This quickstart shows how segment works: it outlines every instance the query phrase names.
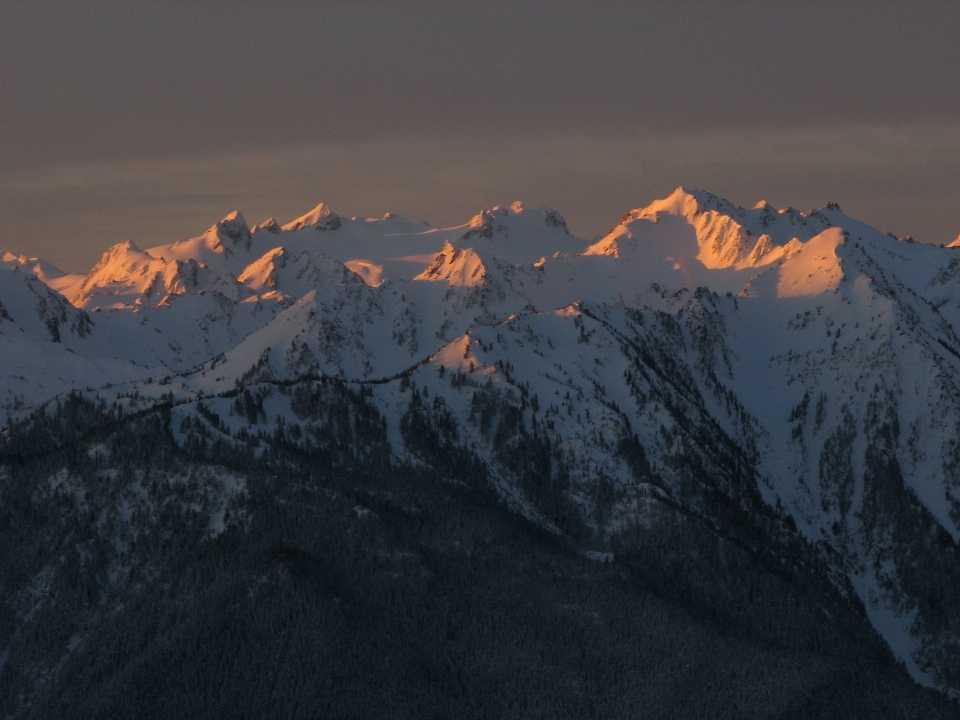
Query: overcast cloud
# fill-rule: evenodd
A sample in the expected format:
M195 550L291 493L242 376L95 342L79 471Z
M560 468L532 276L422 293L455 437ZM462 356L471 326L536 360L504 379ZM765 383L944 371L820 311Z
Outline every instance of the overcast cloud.
M388 210L436 225L460 223L484 206L521 199L528 205L550 204L566 216L572 229L587 238L607 230L624 212L684 185L702 187L749 206L762 198L807 209L832 199L879 228L933 242L951 241L960 231L960 6L956 3L493 3L11 2L0 0L0 248L44 257L70 270L86 270L110 244L131 238L143 247L197 234L232 209L241 209L251 223L272 215L286 221L324 200L343 214L379 215Z

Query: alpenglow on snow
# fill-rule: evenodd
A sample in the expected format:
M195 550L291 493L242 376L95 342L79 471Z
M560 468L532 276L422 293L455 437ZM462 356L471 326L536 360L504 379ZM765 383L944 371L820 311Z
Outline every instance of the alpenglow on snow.
M22 430L73 393L129 416L161 404L169 408L171 433L178 443L245 443L261 454L278 430L308 447L310 426L279 388L327 377L361 389L384 419L392 456L427 463L404 429L413 407L428 427L450 427L444 450L471 453L483 463L498 500L550 533L591 538L590 558L613 559L616 539L668 503L703 518L718 518L709 495L688 495L690 467L702 468L724 500L747 513L764 506L817 557L838 594L860 601L872 625L917 682L957 696L960 690L960 249L900 240L847 216L835 203L807 213L761 204L746 210L704 191L679 188L668 197L625 214L608 234L593 243L571 235L561 214L549 208L495 207L454 228L433 228L391 215L378 219L341 217L324 204L283 226L273 218L252 227L235 211L197 237L144 250L127 241L109 249L87 275L70 275L34 258L0 255L0 419L6 434ZM545 443L543 473L552 480L549 493L511 458L511 444ZM234 411L241 390L258 399L254 412ZM224 530L224 503L210 528ZM239 492L243 482L230 482L224 493Z

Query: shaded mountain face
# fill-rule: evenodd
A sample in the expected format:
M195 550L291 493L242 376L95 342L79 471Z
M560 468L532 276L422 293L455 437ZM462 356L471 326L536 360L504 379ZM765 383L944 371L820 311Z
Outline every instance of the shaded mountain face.
M630 213L593 245L570 234L558 212L519 205L483 211L462 227L434 229L391 216L376 220L340 217L324 204L283 227L273 219L251 228L234 212L196 238L142 251L129 242L111 248L84 279L71 278L38 261L4 256L0 287L0 348L13 362L0 369L0 491L8 521L0 533L9 561L0 584L6 619L0 633L0 691L9 714L126 713L115 701L154 672L221 646L241 626L245 637L274 636L286 616L318 632L288 659L301 664L313 649L351 632L365 651L328 650L344 671L257 688L278 698L297 691L324 697L373 672L388 688L415 644L441 681L417 687L409 707L443 708L482 687L492 700L473 714L511 715L504 675L482 677L481 667L511 668L526 650L483 626L504 614L524 638L534 609L547 606L528 640L541 658L556 655L551 638L574 616L572 643L597 648L590 663L565 659L520 681L517 698L553 672L542 702L579 688L554 714L626 714L640 702L664 712L718 706L760 713L910 713L950 716L960 683L960 250L895 239L846 216L836 204L811 212L737 207L707 192L683 190ZM171 714L214 692L226 661L192 659L202 669ZM453 618L436 638L398 618L426 614ZM780 656L779 681L747 660L761 647ZM255 651L234 646L243 674L266 671ZM692 647L654 627L688 622ZM483 589L489 583L511 589L511 611ZM614 646L623 650L605 671L589 671ZM611 695L597 690L625 677L643 678ZM586 585L539 580L555 570L561 578L590 577ZM680 681L702 688L689 696L662 688ZM703 660L695 673L683 658L693 652ZM210 607L231 608L219 621Z

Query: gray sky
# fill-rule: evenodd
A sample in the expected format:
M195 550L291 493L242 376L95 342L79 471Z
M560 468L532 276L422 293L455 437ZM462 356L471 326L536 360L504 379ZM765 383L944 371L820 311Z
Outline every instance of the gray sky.
M667 194L680 184L708 189L748 207L760 200L807 209L831 200L880 229L930 242L948 242L960 234L960 2L838 2L491 3L143 2L0 2L0 249L40 256L71 270L87 270L109 245L129 239L144 247L198 234L232 209L241 209L251 224L272 215L285 222L324 200L341 214L378 216L388 211L436 225L463 223L480 208L522 200L528 205L548 204L563 213L573 231L590 238L609 229L627 210Z

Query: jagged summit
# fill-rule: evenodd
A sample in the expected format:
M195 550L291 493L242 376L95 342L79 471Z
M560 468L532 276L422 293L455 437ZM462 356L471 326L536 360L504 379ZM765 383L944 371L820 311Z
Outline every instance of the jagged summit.
M605 560L667 511L705 519L701 530L752 517L721 535L750 541L765 566L827 568L803 589L832 588L859 608L854 616L884 638L915 679L960 695L960 450L960 261L955 250L893 238L845 215L836 203L806 213L761 202L746 210L703 190L682 189L626 214L612 231L591 244L570 234L561 215L546 207L496 206L454 227L432 228L398 218L342 218L324 204L282 228L272 219L250 229L237 211L196 237L142 250L130 241L110 247L68 302L50 289L58 272L35 259L2 255L0 272L0 421L28 421L32 412L73 391L111 410L111 427L128 413L140 417L156 402L166 414L164 437L197 451L208 442L225 454L269 460L274 450L333 447L319 417L333 418L323 388L344 380L369 407L390 458L425 465L459 483L465 467L508 507L557 536ZM123 491L108 527L121 528L141 490ZM49 656L59 663L68 634ZM698 534L695 548L706 549L708 535ZM721 560L734 543L718 542ZM436 454L456 451L453 465ZM823 621L819 599L810 616Z
M250 229L240 211L230 213L198 237L144 250L131 243L121 243L110 249L88 275L63 277L34 263L35 273L52 288L64 291L75 304L88 309L162 303L175 296L204 293L210 287L238 300L254 287L237 281L255 263L280 247L289 258L304 252L321 253L358 275L372 288L393 281L424 279L439 272L451 272L449 244L464 259L472 248L488 269L494 261L503 267L536 265L538 273L520 282L528 284L566 273L578 289L559 292L554 282L543 296L568 301L570 292L593 298L614 275L620 292L641 292L652 283L675 290L700 286L739 295L761 272L784 263L808 243L830 228L841 227L855 238L874 237L877 231L846 216L835 202L804 214L792 208L778 209L764 200L745 210L707 191L680 187L666 197L630 211L610 233L591 244L570 234L562 216L550 207L526 208L520 201L482 211L464 225L433 229L389 213L382 218L342 218L323 203L283 228L272 218ZM600 265L588 272L576 256L616 258L620 264L600 272ZM322 244L314 232L323 230ZM453 274L466 279L472 272ZM269 292L264 284L255 293ZM554 256L569 256L569 263Z
M416 276L414 280L438 280L447 281L450 285L475 286L483 284L488 272L486 265L480 255L473 248L456 248L448 240L444 245L443 249L436 257L433 263Z
M654 233L664 240L667 231L643 230L645 224L663 224L668 218L682 221L680 225L692 227L697 239L695 259L707 269L733 268L739 270L763 266L784 259L797 250L799 246L833 226L862 228L866 226L846 218L838 204L830 203L820 209L802 213L793 208L777 209L765 201L760 201L751 210L739 207L709 192L680 187L667 197L627 213L613 231L591 247L589 254L617 254L628 244L623 240ZM694 246L683 240L675 239L676 252L683 256L692 251ZM670 255L670 247L664 246L663 253Z
M86 313L74 307L60 294L49 287L31 270L21 271L22 265L6 260L11 256L5 253L0 264L0 320L18 326L17 334L41 340L50 340L58 344L71 334L78 338L85 338L92 329L92 323ZM4 363L12 363L16 358L4 357ZM5 327L0 333L9 332ZM25 359L19 357L18 364Z
M130 240L113 247L106 253L69 298L75 306L86 309L132 307L146 303L154 305L168 303L171 296L180 295L199 288L203 279L210 275L208 266L192 258L183 259L160 257L141 250Z
M661 213L684 217L691 221L704 213L713 213L731 218L754 234L761 234L768 229L786 241L794 237L805 239L804 234L821 231L831 224L831 220L846 217L838 204L831 202L826 203L823 208L802 212L791 207L777 209L765 200L758 201L752 209L741 208L712 193L702 190L679 187L670 195L647 206L633 209L620 221L624 223L637 219L655 219ZM782 238L792 232L794 236Z
M29 257L25 255L15 255L9 252L2 252L0 255L0 264L9 268L18 267L27 269L37 275L52 278L58 278L68 274L53 264L35 257Z
M483 238L491 240L496 236L509 238L512 226L519 221L522 216L526 223L541 223L547 227L560 229L564 232L568 232L565 220L557 211L545 206L528 210L521 201L516 201L507 207L497 206L489 210L482 210L469 221L467 230L462 237L467 240L474 238Z
M277 221L272 216L266 220L250 229L252 234L262 230L275 235L281 233L281 227Z
M211 229L236 243L250 239L251 232L242 214L238 211L233 211L226 216Z
M66 296L70 296L84 279L85 275L77 273L67 273L51 263L37 258L24 255L16 255L3 251L0 255L0 266L12 269L17 268L30 273L50 288Z
M321 253L306 251L293 252L284 247L278 247L269 251L246 267L236 280L261 299L280 300L282 304L291 303L317 288L363 283L360 278L342 264Z
M734 215L738 209L727 201L713 194L703 190L687 188L680 186L667 197L653 202L648 206L632 210L625 216L623 221L645 218L655 219L657 214L661 212L684 217L690 219L703 212L713 211L728 215Z
M468 247L488 248L499 260L512 263L531 262L560 253L579 253L587 247L586 241L571 235L561 214L549 207L527 208L517 200L509 206L496 206L475 215L455 239L451 238L454 243Z
M282 230L290 232L312 227L319 231L331 231L339 229L342 223L341 218L332 211L326 204L321 202L311 211L293 221L282 226Z
M132 240L127 240L113 246L107 250L78 287L75 295L70 298L71 302L79 307L83 306L84 302L93 292L98 285L109 284L132 276L145 274L143 268L151 263L155 259L140 250Z
M509 237L509 228L505 220L512 215L516 215L523 211L522 203L517 202L509 207L496 206L490 210L483 210L471 218L468 224L468 229L463 235L464 240L479 238L490 240L496 236Z

